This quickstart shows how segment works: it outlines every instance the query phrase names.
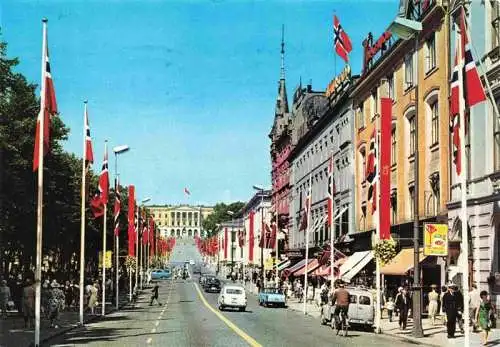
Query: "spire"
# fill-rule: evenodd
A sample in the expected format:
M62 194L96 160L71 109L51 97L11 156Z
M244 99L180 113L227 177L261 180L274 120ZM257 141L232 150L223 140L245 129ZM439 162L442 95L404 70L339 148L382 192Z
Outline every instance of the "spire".
M281 67L279 85L278 94L275 113L282 116L289 112L285 82L285 78L284 55L285 51L284 49L285 45L284 40L284 25L282 25L282 29L281 52Z

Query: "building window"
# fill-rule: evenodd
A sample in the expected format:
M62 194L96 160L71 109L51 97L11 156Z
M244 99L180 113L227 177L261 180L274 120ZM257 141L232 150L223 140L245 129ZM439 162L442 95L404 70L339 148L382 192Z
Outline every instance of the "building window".
M360 150L361 167L359 171L360 171L361 176L361 180L360 180L362 183L365 182L366 176L366 156L365 147L362 147Z
M394 74L392 74L387 77L388 89L388 94L389 98L395 101L395 89L394 78Z
M430 72L432 70L436 67L436 54L435 37L435 33L432 33L430 37L427 39L426 44L426 51L427 55L426 60L426 73Z
M414 218L413 217L415 214L415 189L413 186L409 188L409 196L410 218Z
M391 194L391 201L390 199L391 205L391 224L396 224L397 222L397 195L396 191L393 191Z
M377 89L374 89L371 94L371 98L372 114L372 120L378 113L378 94Z
M431 144L436 146L439 142L439 112L438 103L439 102L435 101L430 105L431 114L431 118L432 136L432 140Z
M414 83L413 60L413 54L407 54L404 59L405 79L404 78L405 83L405 87L404 85L405 90L412 87Z
M491 34L491 47L488 49L492 50L496 48L500 45L500 3L497 1L490 1L491 7L491 23L492 27Z
M358 129L364 128L365 127L365 123L364 110L363 103L361 103L358 105L357 112L357 117L358 125Z
M392 130L391 131L391 165L396 165L397 158L397 154L396 149L397 149L396 144L397 140L396 135L396 126L393 126Z
M495 172L500 171L500 127L499 122L496 118L496 116L493 116L494 130L494 168Z
M409 125L410 131L409 136L410 134L410 156L412 156L415 154L416 148L416 118L414 114L408 121L409 121Z

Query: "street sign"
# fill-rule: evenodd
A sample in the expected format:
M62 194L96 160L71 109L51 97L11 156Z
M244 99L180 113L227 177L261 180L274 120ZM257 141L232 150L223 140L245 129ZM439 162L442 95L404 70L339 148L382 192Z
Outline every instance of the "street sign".
M436 224L424 223L424 256L448 256L448 224Z

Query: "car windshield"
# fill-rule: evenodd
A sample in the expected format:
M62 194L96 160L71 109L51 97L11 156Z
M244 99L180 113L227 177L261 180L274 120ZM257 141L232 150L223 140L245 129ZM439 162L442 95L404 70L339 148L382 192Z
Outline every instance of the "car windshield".
M226 294L241 294L244 292L240 289L232 288L227 288L226 290Z
M265 288L264 291L264 293L279 293L277 289L275 288Z

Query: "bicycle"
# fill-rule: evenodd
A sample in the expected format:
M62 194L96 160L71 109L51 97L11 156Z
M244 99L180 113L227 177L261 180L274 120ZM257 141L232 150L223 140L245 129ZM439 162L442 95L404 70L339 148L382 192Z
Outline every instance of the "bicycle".
M337 315L335 315L336 325L337 330L336 331L336 335L339 335L339 332L342 331L342 335L347 338L348 332L348 327L347 316L344 310L345 309L339 308L339 311Z

